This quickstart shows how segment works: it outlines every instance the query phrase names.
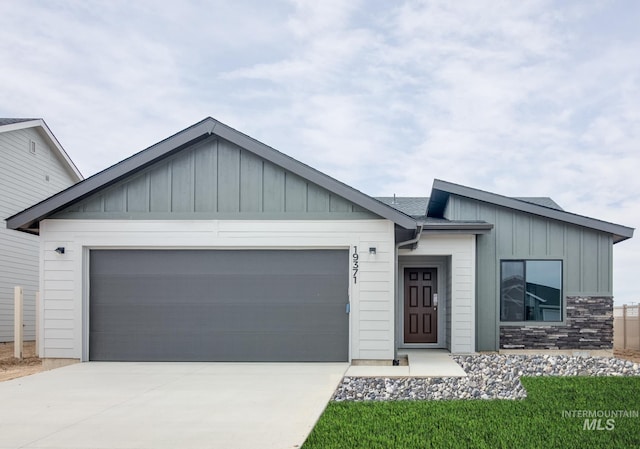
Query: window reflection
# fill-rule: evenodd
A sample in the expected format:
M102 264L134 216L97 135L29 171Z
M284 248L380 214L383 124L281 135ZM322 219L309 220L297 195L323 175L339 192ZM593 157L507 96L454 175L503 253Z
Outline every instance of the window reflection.
M502 261L501 266L501 321L562 321L562 262L555 260L531 260L521 261Z

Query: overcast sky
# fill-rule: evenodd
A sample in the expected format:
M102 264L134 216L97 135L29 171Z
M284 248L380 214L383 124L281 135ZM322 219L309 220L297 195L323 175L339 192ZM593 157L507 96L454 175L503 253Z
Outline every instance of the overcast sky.
M211 116L372 196L428 196L434 177L509 196L550 196L566 210L632 227L640 224L640 1L358 1L354 0L230 1L54 1L0 0L0 117L43 117L83 174L89 176L205 118ZM614 292L617 304L640 300L640 235L614 246Z

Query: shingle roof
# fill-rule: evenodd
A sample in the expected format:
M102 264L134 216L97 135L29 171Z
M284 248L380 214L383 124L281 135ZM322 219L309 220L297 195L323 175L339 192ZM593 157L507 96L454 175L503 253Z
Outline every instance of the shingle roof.
M7 125L24 122L36 120L39 120L36 118L0 118L0 126Z
M378 200L391 207L413 217L426 215L427 207L429 199L428 197L397 197L374 197Z
M494 227L493 225L481 220L460 220L452 221L447 219L430 217L427 216L427 206L429 201L429 197L399 197L377 197L374 198L410 216L423 226L423 230L438 230L442 231L447 230L466 230L470 232L477 231L481 233L487 232Z

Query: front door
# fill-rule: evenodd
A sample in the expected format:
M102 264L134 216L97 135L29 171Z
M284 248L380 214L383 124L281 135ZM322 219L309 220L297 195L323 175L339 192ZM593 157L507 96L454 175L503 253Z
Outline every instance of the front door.
M404 274L404 343L437 343L437 268L406 268Z

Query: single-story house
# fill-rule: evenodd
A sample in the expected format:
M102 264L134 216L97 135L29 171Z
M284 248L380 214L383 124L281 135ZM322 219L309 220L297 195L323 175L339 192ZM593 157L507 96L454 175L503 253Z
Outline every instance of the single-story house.
M42 357L82 360L162 361L346 361L357 359L395 359L402 348L445 348L455 354L515 348L593 350L612 348L612 245L632 237L634 229L565 211L548 198L512 198L436 179L429 198L372 198L211 118L206 119L7 219L9 228L41 235Z
M39 240L37 236L9 229L5 225L5 218L15 214L36 203L43 200L83 179L81 174L43 119L35 118L0 118L0 296L0 342L14 342L14 288L18 286L23 288L23 335L25 340L33 341L35 337L36 304L36 293L39 288L39 261L40 257Z

